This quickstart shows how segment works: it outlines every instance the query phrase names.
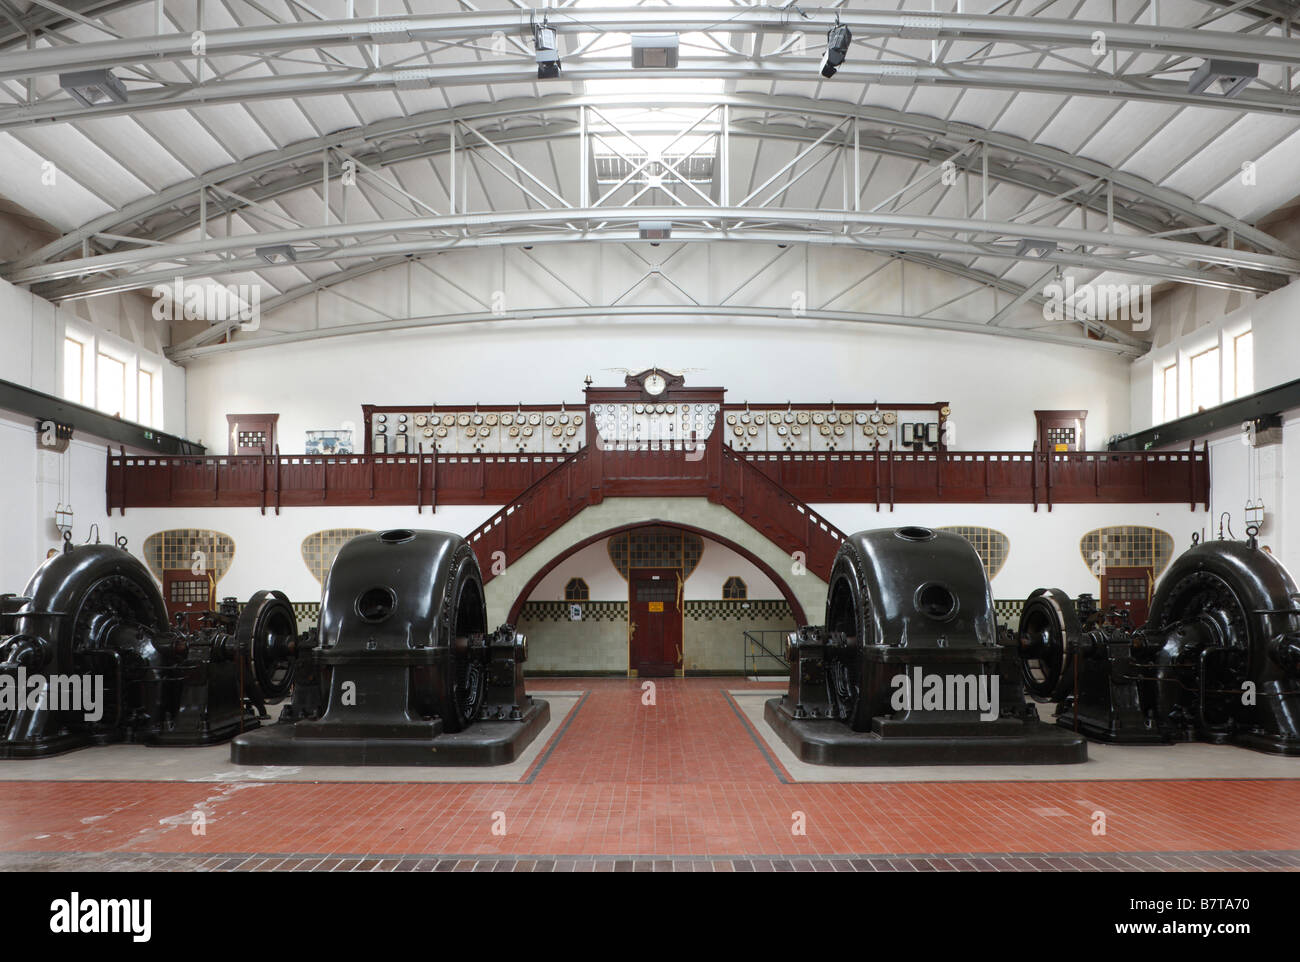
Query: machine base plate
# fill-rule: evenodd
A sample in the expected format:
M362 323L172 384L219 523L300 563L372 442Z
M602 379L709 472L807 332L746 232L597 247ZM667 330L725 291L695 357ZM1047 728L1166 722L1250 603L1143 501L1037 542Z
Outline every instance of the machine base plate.
M1069 764L1087 761L1087 742L1083 737L1044 723L1026 726L1025 734L982 737L883 737L873 732L854 732L842 721L794 719L777 697L766 701L764 719L803 763L840 766L989 765L1034 764Z
M234 764L254 765L439 766L490 766L514 762L550 720L550 709L547 701L534 698L524 711L522 720L478 721L459 733L444 733L431 738L388 738L384 739L295 737L296 724L310 725L314 723L274 724L239 736L231 742L231 759Z

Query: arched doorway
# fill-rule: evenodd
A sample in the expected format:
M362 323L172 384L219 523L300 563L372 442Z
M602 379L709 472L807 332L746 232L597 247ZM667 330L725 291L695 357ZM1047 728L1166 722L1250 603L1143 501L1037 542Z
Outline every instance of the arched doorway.
M655 519L614 525L579 539L540 564L510 603L508 619L530 634L530 648L540 657L529 659L535 670L564 674L569 667L580 673L628 672L645 678L690 672L738 674L751 660L745 654L751 631L764 630L766 642L777 650L786 630L806 622L805 609L785 579L756 552L714 532L680 522ZM761 587L755 596L736 595L736 570L746 571L745 579ZM593 573L592 584L603 583L585 604L586 584L571 591L572 582ZM704 556L703 561L688 598L685 586ZM733 598L723 592L729 583Z

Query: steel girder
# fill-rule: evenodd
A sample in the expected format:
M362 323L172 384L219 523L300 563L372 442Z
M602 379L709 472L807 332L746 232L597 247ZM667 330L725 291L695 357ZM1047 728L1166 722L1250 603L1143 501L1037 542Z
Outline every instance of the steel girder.
M146 112L265 100L371 92L537 82L531 61L520 60L499 65L478 62L413 68L338 68L240 80L161 86L148 91L133 91L127 102L82 107L68 98L0 108L0 130ZM1285 116L1300 116L1300 103L1291 92L1253 87L1232 98L1188 93L1185 82L1143 78L1130 80L1079 71L980 66L962 67L860 62L845 64L836 75L835 83L929 86L957 89L980 88L1012 92L1133 100ZM674 69L634 68L618 57L567 65L559 83L611 80L716 79L734 82L810 82L818 80L813 62L766 64L737 59L685 60Z
M99 18L120 9L140 3L147 0L63 0L57 5L75 16L69 16L52 7L44 7L34 4L16 18L17 22L0 19L0 49L26 41L29 36L36 36L45 32L75 25L78 17L89 19Z
M240 350L293 343L328 337L376 333L385 331L519 320L586 317L705 317L716 316L785 319L888 325L1008 337L1042 343L1096 350L1128 357L1139 357L1145 349L1118 343L1036 330L989 326L982 323L883 313L816 310L810 309L793 318L789 307L686 305L583 305L493 313L479 312L393 319L370 323L341 325L291 332L265 333L220 344L189 347L168 352L169 359L179 362Z
M1158 237L980 219L891 213L770 208L661 206L580 209L568 206L553 209L510 212L505 211L385 220L369 223L333 224L155 245L11 270L6 278L16 284L29 284L163 263L180 263L190 257L247 250L262 246L302 244L347 257L358 238L405 234L442 235L450 245L470 232L492 233L514 244L511 230L556 228L567 231L563 239L601 239L603 225L635 225L642 220L698 225L722 240L734 226L759 223L809 231L832 231L860 242L872 237L906 249L921 239L901 236L885 238L874 232L902 231L1020 241L1029 240L1054 244L1069 258L1069 248L1126 252L1137 256L1161 256L1192 263L1292 275L1300 274L1300 259L1177 241ZM351 239L350 245L336 249L324 247L324 242ZM206 266L217 269L226 261L211 261ZM977 256L984 248L974 244L971 252ZM1088 256L1087 263L1106 259ZM1015 259L1040 259L1014 254Z
M278 294L260 303L260 310L265 314L269 314L291 303L329 289L339 284L421 259L414 255L398 255L374 260L334 272ZM889 251L890 257L949 274L971 282L981 288L994 289L1011 295L1014 303L1043 303L1046 299L1043 294L990 273L965 267L958 263L919 253ZM172 347L178 351L203 346L223 337L238 325L234 323L217 322L206 330ZM1137 348L1145 343L1135 339L1125 339L1120 331L1120 342ZM1100 330L1107 326L1101 323L1089 322Z
M82 239L92 239L98 234L127 234L131 225L146 222L155 214L172 213L171 217L132 236L151 241L165 240L199 227L202 216L197 198L203 178L196 178L178 200L193 200L183 207L175 200L159 201L143 214L123 217L129 207L107 216L112 220L98 221L93 232L74 231L45 247L43 256L28 255L21 263L34 263L79 247ZM264 174L257 183L206 200L206 217L211 220L255 204L263 204L300 190L317 188L323 178L315 163L305 157L301 170L290 160L286 175L272 179ZM865 154L883 154L934 166L950 161L962 172L980 174L979 159L968 156L952 157L961 148L951 145L931 147L878 135L860 134L858 146ZM990 158L988 168L989 179L1049 197L1078 190L1088 182L1077 183L1029 170L1003 160ZM377 170L403 163L445 155L452 148L446 135L394 148L383 147L348 154L361 167ZM1147 234L1187 231L1210 234L1232 230L1219 224L1168 217L1162 220L1148 213L1128 209L1121 201L1113 210L1115 220ZM822 129L743 121L732 121L730 136L808 143L823 133ZM581 136L576 125L566 128L554 120L549 125L492 132L492 143L499 146L536 142L556 142ZM1068 203L1088 208L1103 217L1110 213L1105 196L1091 192ZM340 176L344 157L330 150L328 162L331 181ZM852 134L839 133L824 141L828 146L852 149ZM117 248L124 242L107 240L98 246L106 251ZM482 150L481 145L469 144L459 147L467 152ZM637 133L657 132L640 126Z
M447 137L438 142L387 149L373 145L415 135L456 122L469 124L590 107L613 108L639 105L639 101L610 96L559 96L473 105L381 121L311 139L225 165L96 218L9 265L10 269L37 265L78 250L98 233L125 233L128 227L179 205L195 204L200 189L253 177L262 180L279 169L310 160L315 167L323 150L368 151L357 158L373 165L436 153L446 149ZM884 108L864 107L797 97L754 94L676 95L655 99L654 107L708 107L716 104L794 115L825 117L827 125L846 117L856 122L948 141L954 151L974 140L1010 157L1027 159L1086 179L1104 179L1135 199L1169 211L1181 225L1211 225L1258 249L1288 256L1296 253L1277 239L1247 223L1179 193L1089 159L1013 136L984 130L974 126ZM1033 175L992 159L989 176L1035 190L1058 192L1056 182L1036 184ZM141 234L143 240L159 240L195 225L197 210L158 230ZM1160 225L1127 214L1121 202L1115 208L1116 219L1148 232L1172 229L1174 224ZM254 200L270 199L282 192L272 180L267 187L239 191ZM320 179L315 172L282 184L287 191ZM819 133L810 129L808 140Z
M1053 48L1092 49L1101 30L1108 48L1174 57L1216 57L1300 67L1300 48L1285 37L1263 37L1232 32L1140 24L999 15L857 11L845 8L835 12L858 41L868 38L1018 44L1030 49ZM276 51L397 43L487 41L500 32L531 38L530 20L535 11L522 9L257 25L205 31L207 56L258 55ZM562 34L589 34L675 31L729 34L807 34L820 44L832 22L829 17L803 20L790 8L727 6L686 7L544 8L549 24ZM189 33L102 41L0 54L0 80L68 71L88 65L102 67L194 58Z

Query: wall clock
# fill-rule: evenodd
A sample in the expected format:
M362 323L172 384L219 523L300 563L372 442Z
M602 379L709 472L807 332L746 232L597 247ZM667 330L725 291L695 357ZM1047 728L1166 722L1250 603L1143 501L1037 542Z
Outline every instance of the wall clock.
M660 371L656 368L651 368L636 374L627 374L625 384L629 387L636 387L640 389L644 398L648 399L661 399L669 390L683 386L684 378L680 375L675 375L669 372Z

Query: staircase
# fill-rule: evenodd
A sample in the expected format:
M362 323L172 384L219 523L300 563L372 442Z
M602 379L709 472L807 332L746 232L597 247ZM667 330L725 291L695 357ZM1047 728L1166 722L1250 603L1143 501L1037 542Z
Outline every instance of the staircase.
M790 555L793 563L802 563L807 571L828 582L835 556L846 535L758 469L725 447L721 461L721 503Z
M845 535L753 465L720 446L720 456L689 464L690 471L684 471L681 451L636 452L637 495L700 496L723 505L791 556L792 566L803 565L808 572L828 581L832 562ZM612 491L610 480L621 475L619 460L628 456L620 452L602 452L585 446L566 458L467 536L478 558L485 584L504 570L505 563L519 558L588 506L599 503Z

